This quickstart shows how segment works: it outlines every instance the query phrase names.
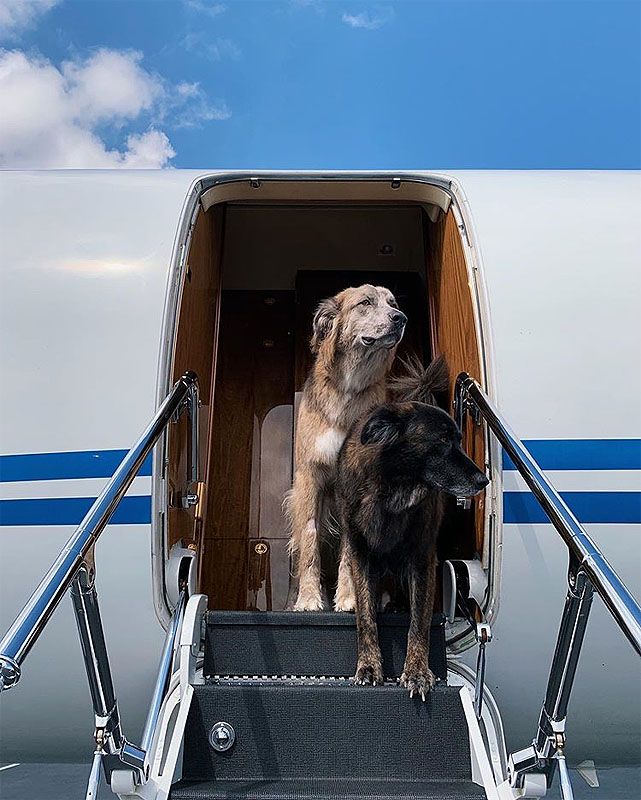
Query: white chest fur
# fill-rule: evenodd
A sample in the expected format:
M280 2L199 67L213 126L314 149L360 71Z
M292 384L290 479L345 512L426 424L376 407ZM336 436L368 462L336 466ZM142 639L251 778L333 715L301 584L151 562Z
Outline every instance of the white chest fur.
M316 437L315 444L315 453L317 460L325 464L333 464L335 461L346 435L342 430L332 427L326 429Z

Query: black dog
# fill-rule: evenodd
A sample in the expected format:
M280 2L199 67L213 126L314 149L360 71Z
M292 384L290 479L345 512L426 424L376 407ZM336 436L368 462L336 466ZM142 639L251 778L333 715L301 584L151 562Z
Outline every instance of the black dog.
M424 699L436 680L428 665L429 627L431 622L436 574L436 540L443 512L443 493L464 497L476 496L488 483L487 478L461 450L461 434L451 417L435 406L420 402L406 401L387 404L357 422L349 434L339 454L336 490L336 511L352 573L355 591L358 644L358 660L355 681L360 684L382 684L383 676L376 621L378 583L383 576L390 573L406 583L410 604L410 622L407 651L401 683L412 695L419 694ZM428 398L445 373L443 363L435 362L425 370L412 364L412 373L398 384L396 395Z

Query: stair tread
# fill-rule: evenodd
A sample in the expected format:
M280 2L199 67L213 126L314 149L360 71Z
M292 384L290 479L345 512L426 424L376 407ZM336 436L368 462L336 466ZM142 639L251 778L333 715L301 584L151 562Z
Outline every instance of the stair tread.
M339 798L360 798L364 800L393 800L397 798L405 800L474 800L485 797L484 789L469 780L428 780L414 781L381 779L377 780L357 779L278 779L266 780L181 781L173 786L170 796L171 800L228 800L240 798L244 800L335 800Z
M302 675L348 676L354 674L356 662L356 628L354 614L331 612L274 612L210 611L207 616L204 670L205 675ZM378 617L379 636L385 676L398 677L402 672L405 655L409 616L405 613L380 613ZM446 660L444 618L441 613L433 616L430 634L430 667L438 677L445 678L447 673Z
M188 780L264 780L313 778L318 779L385 779L393 767L396 778L404 780L445 779L466 780L471 777L468 733L458 688L438 684L423 703L420 698L410 699L405 689L393 684L376 687L361 687L346 682L342 685L291 685L285 684L197 685L186 728L183 775ZM237 741L228 753L217 753L208 745L208 733L219 720L232 724Z
M207 624L217 624L256 625L265 626L286 624L313 628L319 626L355 627L355 614L347 612L321 611L308 612L286 611L248 611L212 610L207 612ZM377 616L378 624L382 625L407 628L409 621L409 614L405 612L379 612ZM435 613L432 619L432 627L438 627L444 622L445 618L443 614Z

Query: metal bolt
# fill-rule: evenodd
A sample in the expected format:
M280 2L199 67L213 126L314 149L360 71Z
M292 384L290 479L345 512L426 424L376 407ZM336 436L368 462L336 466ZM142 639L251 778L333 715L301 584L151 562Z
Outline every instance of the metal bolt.
M199 499L198 494L193 493L189 493L182 497L182 504L183 508L187 509L196 505L197 505Z
M255 545L254 549L256 554L261 555L267 554L268 548L267 544L260 542Z
M222 721L216 723L212 728L209 734L209 741L212 748L218 752L226 752L234 745L236 736L234 729L229 723Z

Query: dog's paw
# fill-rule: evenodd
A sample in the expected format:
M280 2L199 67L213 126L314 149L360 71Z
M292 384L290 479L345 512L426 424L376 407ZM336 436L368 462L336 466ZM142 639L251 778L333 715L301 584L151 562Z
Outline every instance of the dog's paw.
M400 684L403 688L407 689L411 698L420 695L424 703L427 695L434 687L437 679L429 668L422 668L418 669L406 668L400 679Z
M355 684L360 685L382 685L384 681L381 663L358 663L357 670L354 679Z
M300 594L299 595L294 606L294 611L300 612L305 611L322 611L324 607L323 601L320 594Z
M351 594L349 595L344 595L340 597L336 596L334 603L334 611L339 612L354 612L356 606L355 597Z

